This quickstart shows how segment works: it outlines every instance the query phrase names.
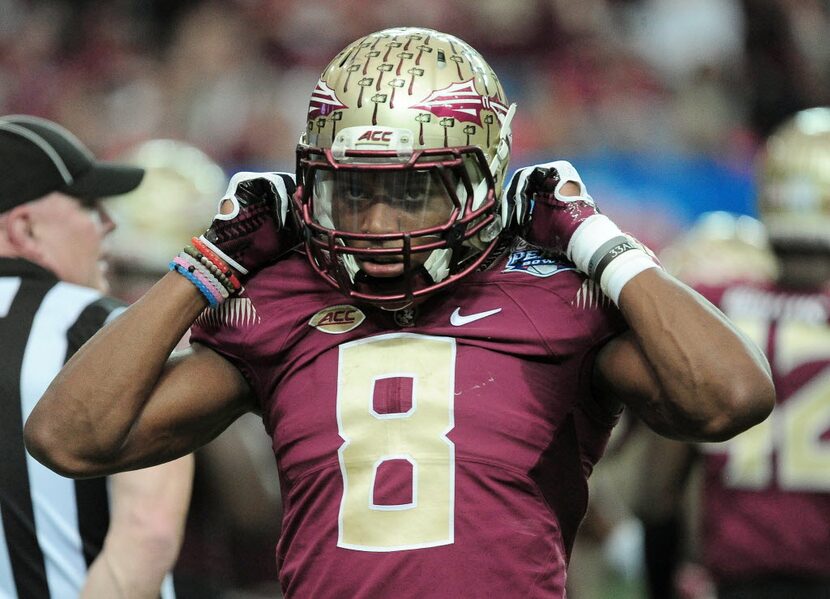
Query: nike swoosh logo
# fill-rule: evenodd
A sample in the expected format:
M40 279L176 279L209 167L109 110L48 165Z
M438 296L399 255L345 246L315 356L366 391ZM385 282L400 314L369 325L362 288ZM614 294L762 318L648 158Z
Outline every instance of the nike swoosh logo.
M460 307L457 307L451 315L450 320L451 325L456 326L456 327L465 325L495 314L501 311L503 308L497 308L492 310L466 315L460 315Z

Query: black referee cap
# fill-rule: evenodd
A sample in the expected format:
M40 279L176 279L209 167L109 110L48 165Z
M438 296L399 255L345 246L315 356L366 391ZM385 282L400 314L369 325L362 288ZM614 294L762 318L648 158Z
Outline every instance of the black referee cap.
M92 204L96 199L126 193L138 186L144 174L141 168L120 164L101 162L69 131L53 122L37 117L22 115L0 116L0 213L19 205L57 191L77 198L86 204Z

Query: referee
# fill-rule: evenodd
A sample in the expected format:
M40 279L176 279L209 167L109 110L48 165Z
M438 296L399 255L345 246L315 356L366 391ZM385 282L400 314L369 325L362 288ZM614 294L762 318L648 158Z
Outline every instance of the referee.
M67 130L45 119L17 115L0 117L0 365L0 599L50 599L141 597L174 597L169 573L178 555L191 488L192 457L156 467L106 478L73 481L55 474L26 454L22 437L23 422L60 368L84 342L122 310L118 302L104 295L107 289L102 266L102 240L115 227L98 199L131 191L141 183L143 169L100 162Z

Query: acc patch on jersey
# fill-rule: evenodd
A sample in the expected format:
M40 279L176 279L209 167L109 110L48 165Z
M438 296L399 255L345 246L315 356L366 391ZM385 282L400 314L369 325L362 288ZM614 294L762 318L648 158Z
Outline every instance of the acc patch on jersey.
M569 263L564 263L550 256L537 247L529 245L524 242L520 242L513 250L508 259L506 266L502 272L518 272L527 274L538 277L545 278L553 275L559 272L570 270L577 270Z
M365 314L359 309L351 305L335 305L323 309L316 313L310 320L308 324L320 331L329 334L342 334L351 331L361 324L365 318Z

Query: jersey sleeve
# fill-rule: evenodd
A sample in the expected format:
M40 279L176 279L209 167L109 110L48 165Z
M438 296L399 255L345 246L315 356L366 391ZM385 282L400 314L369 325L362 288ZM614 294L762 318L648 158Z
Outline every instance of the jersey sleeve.
M250 304L250 299L243 297L230 299L215 309L207 308L194 322L190 330L190 343L198 343L208 347L221 355L237 368L245 378L258 397L260 388L259 381L254 368L251 366L247 340L250 332L249 319L245 313L245 307Z
M614 409L598 401L593 392L592 380L596 356L605 344L628 329L628 325L616 305L602 293L598 284L591 280L585 278L571 303L572 309L571 316L582 330L580 365L580 377L587 392L581 396L575 407L574 414L575 423L580 441L580 450L583 470L586 477L590 476L594 466L605 452L610 433L619 421L623 409L621 405Z
M538 357L577 376L571 379L573 387L570 391L572 397L578 398L575 407L583 412L587 422L592 423L603 429L612 428L619 418L619 412L610 413L608 408L596 401L592 394L592 375L597 354L608 341L627 330L628 326L616 305L604 295L597 284L574 269L561 267L550 277L539 279L523 278L523 284L510 286L508 293L532 323L538 336L538 344L544 355Z
M549 301L560 304L560 319L540 319L540 333L554 356L581 354L583 360L592 356L611 339L629 328L618 308L608 297L603 294L598 284L575 272L569 274L571 279L567 284L551 289Z

